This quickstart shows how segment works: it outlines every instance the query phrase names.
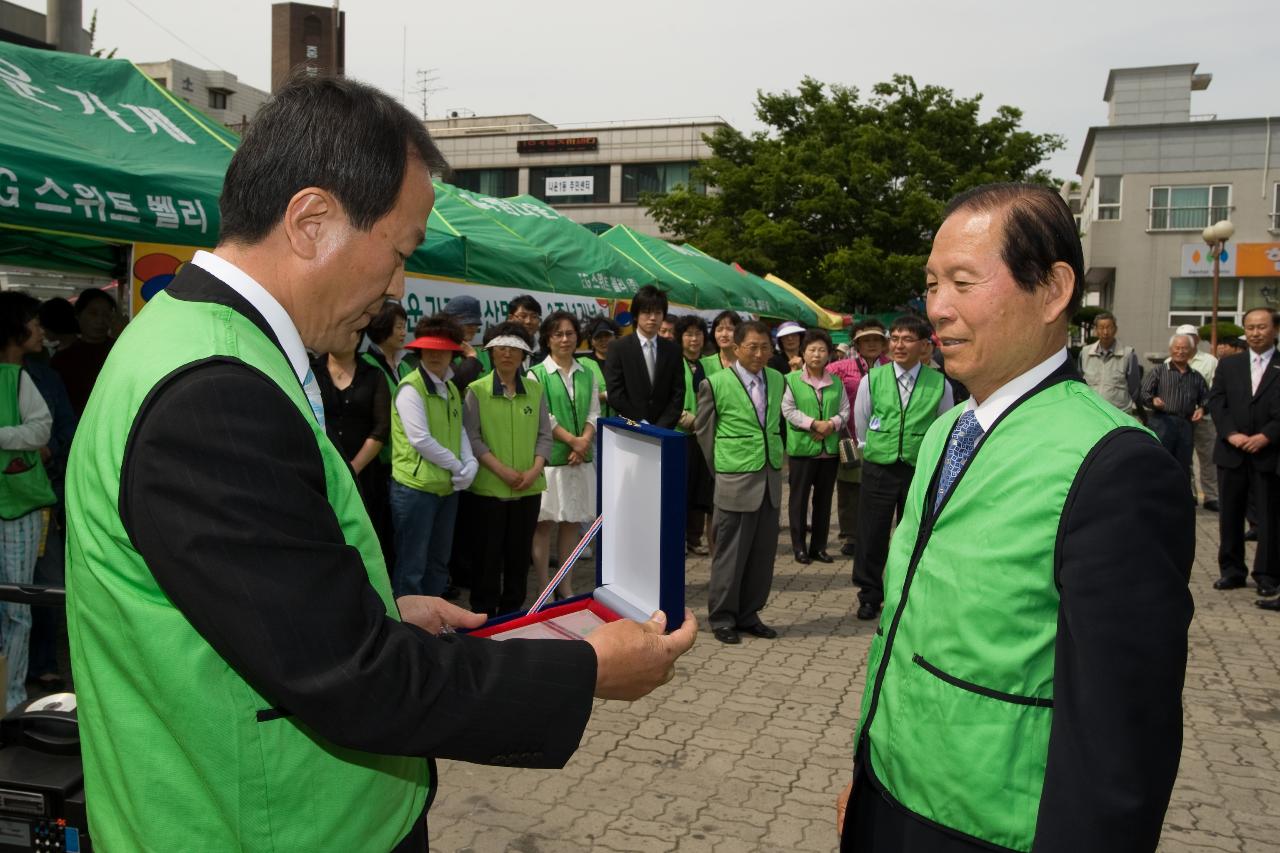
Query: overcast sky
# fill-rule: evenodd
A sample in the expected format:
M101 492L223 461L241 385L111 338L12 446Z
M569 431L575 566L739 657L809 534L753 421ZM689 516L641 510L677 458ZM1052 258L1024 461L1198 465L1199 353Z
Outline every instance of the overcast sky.
M1048 163L1058 177L1073 177L1086 129L1107 120L1102 94L1111 67L1194 62L1215 78L1207 91L1193 93L1192 113L1216 113L1220 118L1280 115L1280 3L1275 0L1220 0L1214 4L1171 0L1079 0L1069 3L900 0L872 5L854 0L736 0L649 0L643 3L493 0L448 3L401 0L341 0L347 23L347 73L405 99L419 112L416 71L431 68L441 89L428 100L431 118L459 108L482 115L529 112L555 123L720 115L742 131L760 128L752 110L756 92L792 89L806 75L865 89L900 72L953 89L959 97L983 93L987 112L1003 103L1022 108L1027 130L1062 134L1068 145ZM178 59L203 67L220 67L259 89L270 89L270 0L83 0L86 26L93 9L99 9L97 44L135 61ZM22 6L44 11L43 0L15 0ZM1210 19L1200 11L1211 6L1220 12Z

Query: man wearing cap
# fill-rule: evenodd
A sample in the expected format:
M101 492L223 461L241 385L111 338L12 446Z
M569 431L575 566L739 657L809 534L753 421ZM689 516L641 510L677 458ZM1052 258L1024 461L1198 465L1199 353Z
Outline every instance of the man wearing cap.
M474 296L464 294L452 297L441 313L449 315L462 327L463 335L462 343L453 363L453 381L462 393L473 380L491 369L488 353L482 349L478 350L471 345L482 324L481 305Z
M800 370L803 366L803 359L801 351L801 344L805 331L805 327L795 321L786 321L776 328L775 335L778 349L770 358L768 366L785 375L794 370Z
M462 426L462 400L449 362L460 349L464 331L447 313L421 319L415 330L415 339L405 346L420 353L420 365L399 383L392 409L392 481L390 489L396 548L396 564L391 578L395 595L444 595L449 579L448 565L454 536L459 491L469 488L479 467Z
M1199 491L1203 491L1204 497L1203 505L1206 510L1215 512L1219 510L1218 491L1218 472L1213 460L1214 446L1217 436L1212 417L1207 413L1194 424L1192 440L1194 445L1196 464L1199 468ZM1200 339L1198 328L1190 324L1178 326L1174 334L1189 336L1193 349L1193 356L1188 365L1203 377L1207 388L1212 388L1219 359L1213 354L1199 350ZM1190 478L1192 494L1197 497L1196 479L1193 471Z
M1116 340L1117 324L1113 314L1104 311L1096 316L1093 328L1097 340L1081 348L1079 359L1080 371L1086 383L1111 404L1125 413L1132 414L1136 412L1141 386L1142 370L1133 347L1118 345Z

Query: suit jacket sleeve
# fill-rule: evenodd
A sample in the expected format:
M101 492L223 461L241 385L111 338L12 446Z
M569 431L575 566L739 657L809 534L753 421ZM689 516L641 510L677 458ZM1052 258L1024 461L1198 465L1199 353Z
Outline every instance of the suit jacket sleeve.
M1208 410L1213 420L1218 438L1225 442L1230 435L1240 431L1236 426L1227 402L1227 386L1228 378L1233 372L1234 362L1225 360L1217 368L1207 402Z
M608 404L616 411L625 417L635 420L643 420L643 412L641 408L634 405L629 395L624 373L624 352L630 344L631 338L622 338L609 347L603 368Z
M1085 461L1068 498L1060 527L1057 564L1061 596L1055 663L1055 705L1034 852L1039 853L1131 853L1155 850L1179 763L1182 737L1182 692L1187 653L1187 632L1193 608L1187 584L1195 546L1192 501L1174 499L1187 491L1185 478L1171 456L1145 432L1121 429L1105 439Z
M667 386L667 398L664 402L662 412L655 424L663 428L674 429L678 423L683 409L684 388L682 358L680 351L676 345L659 338L659 351L668 367L670 381Z
M695 417L694 430L700 447L712 476L716 474L714 462L714 439L716 428L716 418L715 397L709 381L704 379L697 390L697 411Z
M276 709L292 714L333 744L371 752L445 757L482 763L511 763L514 754L524 766L561 767L576 748L591 710L595 675L595 654L587 643L548 641L492 641L457 635L434 636L388 616L357 551L347 544L327 498L323 464L309 425L294 404L264 376L241 364L214 363L194 368L159 389L138 418L122 470L120 514L131 539L164 592L204 639Z

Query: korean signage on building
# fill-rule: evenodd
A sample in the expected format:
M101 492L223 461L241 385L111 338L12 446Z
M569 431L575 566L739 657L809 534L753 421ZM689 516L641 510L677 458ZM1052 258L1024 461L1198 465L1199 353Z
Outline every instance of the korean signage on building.
M1219 274L1223 276L1258 277L1280 277L1280 242L1228 244L1221 253L1219 260ZM1181 246L1181 276L1186 277L1211 277L1213 273L1213 257L1205 243L1188 243Z
M517 154L551 153L581 151L598 151L598 137L577 137L575 138L545 138L517 140Z
M546 179L545 192L546 197L556 197L590 195L594 195L594 176L566 176L564 177L550 177Z

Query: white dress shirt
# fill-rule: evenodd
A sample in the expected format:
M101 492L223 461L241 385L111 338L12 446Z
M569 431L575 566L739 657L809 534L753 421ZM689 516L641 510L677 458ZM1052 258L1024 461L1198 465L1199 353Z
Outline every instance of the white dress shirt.
M869 381L860 381L853 407L853 425L859 448L865 446L868 431L873 409ZM901 400L904 390L900 380L904 374L912 376L912 390L923 366L918 363L909 369L905 369L896 363L892 362ZM937 413L939 416L954 406L954 397L950 382L944 376L942 397L939 402Z
M1257 353L1250 350L1251 384L1253 393L1256 393L1260 383L1276 349L1272 348L1267 350L1262 353Z
M457 478L470 474L472 480L478 469L466 430L461 433L460 455L456 456L431 434L423 399L416 388L406 383L398 386L394 403L409 443L422 458L438 467L448 471ZM432 385L435 393L448 398L446 383L453 375L452 368L448 368L443 380L427 369L422 370ZM464 489L470 485L469 481L462 485L455 482L455 488Z
M23 370L19 373L18 390L18 406L20 423L10 426L0 427L0 449L12 451L33 451L47 446L51 433L52 421L50 410L31 377Z
M994 392L980 406L972 397L966 403L966 411L973 411L984 432L989 432L997 419L1015 402L1045 379L1067 361L1068 353L1065 347L1056 354L1002 386Z
M570 368L566 372L549 354L541 363L548 374L559 374L570 401L576 403L573 376L576 372L587 370L576 359L572 360ZM599 391L594 375L591 378L592 395L586 422L594 428L598 420L600 408ZM558 423L548 401L548 412L552 430L554 430ZM536 375L531 371L526 375L534 381L538 381Z

